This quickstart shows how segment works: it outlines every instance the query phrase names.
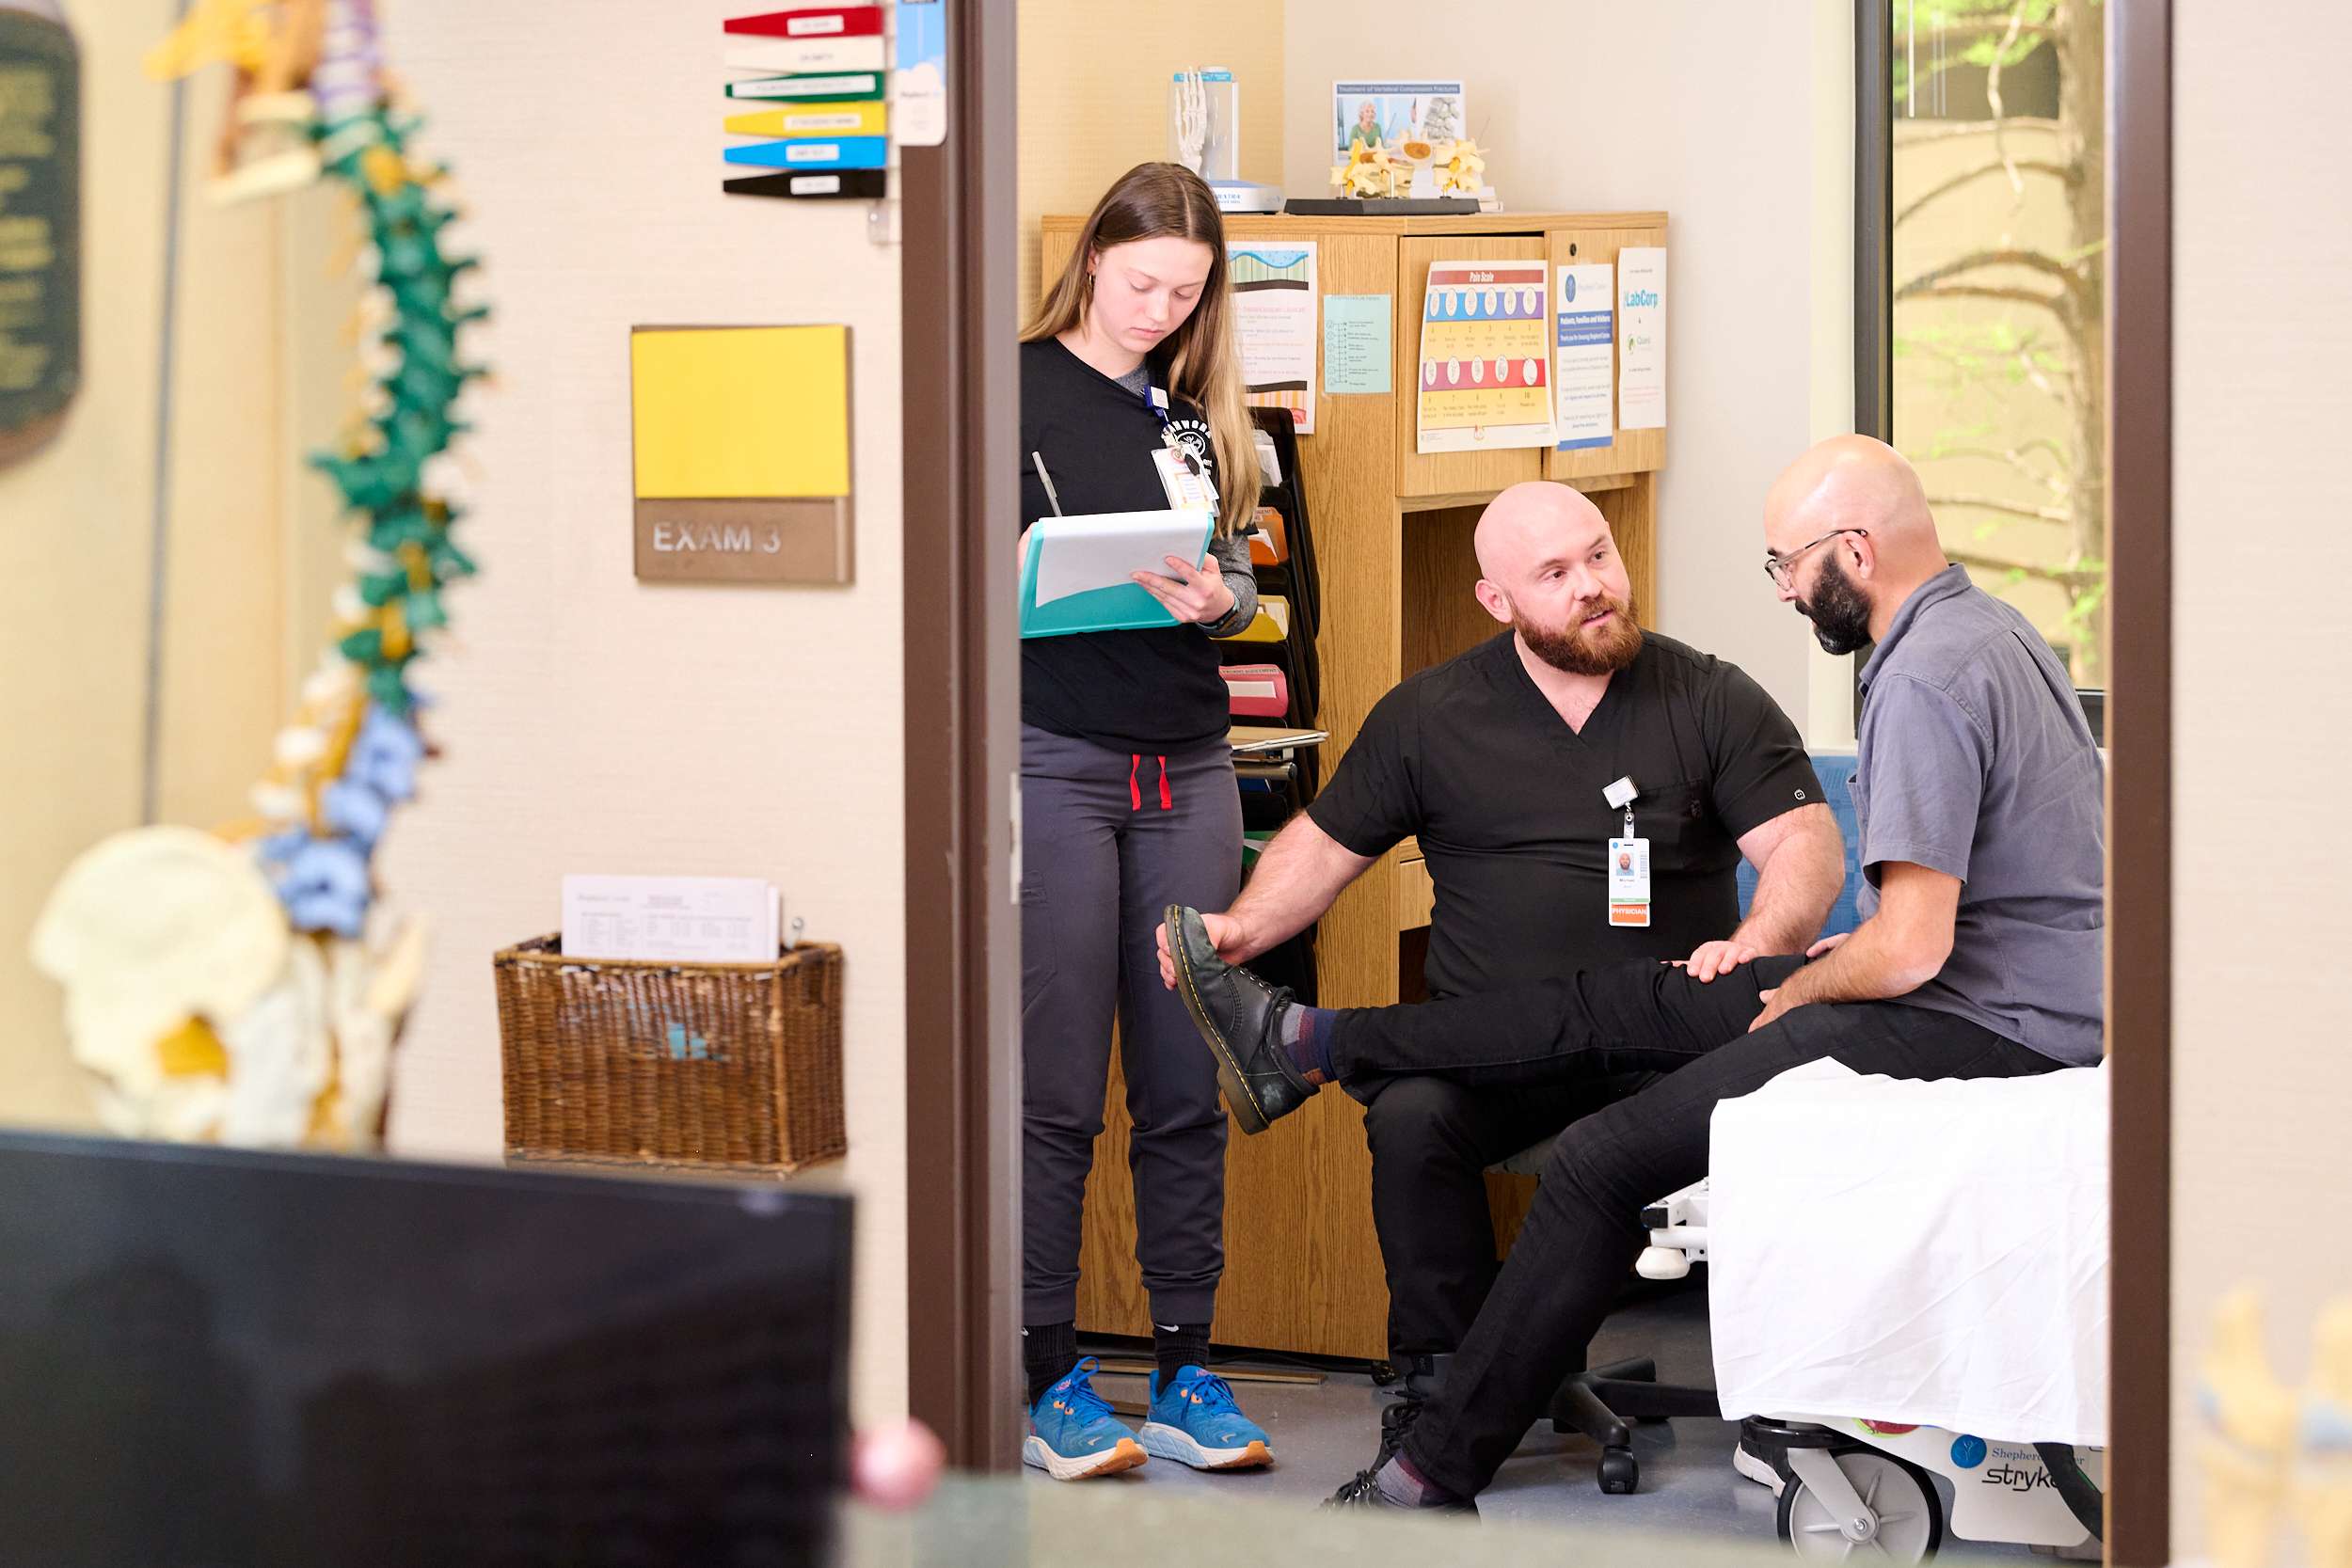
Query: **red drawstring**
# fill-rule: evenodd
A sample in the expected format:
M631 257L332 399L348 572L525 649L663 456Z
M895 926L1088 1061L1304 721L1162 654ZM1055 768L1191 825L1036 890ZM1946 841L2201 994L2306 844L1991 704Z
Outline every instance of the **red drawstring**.
M1143 801L1139 782L1140 754L1131 753L1130 788L1131 809L1138 812L1142 809ZM1165 755L1157 756L1160 767L1160 775L1158 788L1160 808L1165 811L1172 810L1172 797Z

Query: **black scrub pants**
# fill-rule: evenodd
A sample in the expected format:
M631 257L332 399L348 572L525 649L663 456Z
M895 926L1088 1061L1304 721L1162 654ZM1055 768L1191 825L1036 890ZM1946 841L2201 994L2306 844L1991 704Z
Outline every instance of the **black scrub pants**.
M1651 1080L1649 1072L1593 1083L1486 1089L1426 1072L1356 1080L1344 1086L1366 1106L1365 1133L1372 1155L1372 1207L1390 1297L1388 1344L1395 1358L1452 1354L1460 1344L1500 1271L1484 1172Z
M1534 1206L1437 1392L1407 1436L1404 1455L1426 1481L1461 1498L1482 1492L1581 1358L1647 1237L1638 1219L1644 1206L1707 1175L1710 1117L1718 1101L1753 1092L1785 1070L1826 1056L1862 1073L1914 1079L2003 1077L2044 1072L2062 1065L1964 1019L1899 1003L1816 1005L1795 1007L1763 1029L1748 1032L1769 990L1803 965L1800 958L1761 958L1703 986L1676 966L1640 962L1587 970L1565 981L1407 1006L1342 1010L1334 1027L1332 1058L1343 1083L1359 1075L1429 1074L1472 1087L1529 1091L1646 1069L1666 1076L1572 1125L1548 1154Z

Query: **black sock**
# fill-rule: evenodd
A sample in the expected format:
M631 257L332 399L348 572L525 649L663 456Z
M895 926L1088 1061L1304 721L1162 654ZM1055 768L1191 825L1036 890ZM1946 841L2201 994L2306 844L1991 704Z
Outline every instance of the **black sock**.
M1209 1358L1209 1340L1210 1325L1206 1323L1164 1325L1154 1321L1154 1356L1162 1390L1171 1386L1181 1369L1188 1365L1206 1369Z
M1055 1323L1025 1325L1023 1330L1023 1356L1027 1387L1027 1403L1033 1408L1045 1390L1070 1371L1077 1360L1074 1321Z

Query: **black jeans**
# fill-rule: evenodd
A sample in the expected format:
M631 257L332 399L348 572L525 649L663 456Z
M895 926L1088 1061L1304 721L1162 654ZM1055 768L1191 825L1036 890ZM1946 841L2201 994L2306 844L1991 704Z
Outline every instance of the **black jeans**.
M1802 966L1799 959L1760 959L1704 986L1675 967L1638 962L1586 971L1568 981L1404 1007L1343 1010L1333 1035L1333 1058L1343 1080L1360 1074L1428 1073L1480 1088L1536 1088L1647 1069L1668 1076L1572 1125L1548 1156L1534 1205L1438 1393L1408 1435L1405 1455L1425 1480L1460 1497L1482 1492L1574 1370L1647 1238L1638 1220L1643 1206L1707 1175L1710 1117L1717 1101L1752 1092L1788 1069L1829 1056L1860 1072L1912 1079L2017 1076L2050 1070L2060 1064L1963 1019L1893 1002L1798 1006L1763 1030L1747 1033L1767 990Z
M1372 1158L1372 1206L1390 1296L1388 1344L1395 1357L1450 1354L1458 1348L1500 1270L1484 1171L1652 1080L1650 1073L1600 1081L1503 1089L1476 1087L1434 1074L1415 1074L1352 1081L1346 1090L1366 1104L1365 1132Z

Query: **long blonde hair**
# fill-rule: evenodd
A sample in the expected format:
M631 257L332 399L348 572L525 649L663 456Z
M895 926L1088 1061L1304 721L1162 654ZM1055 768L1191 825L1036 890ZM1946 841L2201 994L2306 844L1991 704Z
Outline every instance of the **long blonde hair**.
M1194 310L1152 357L1165 365L1169 389L1205 411L1214 445L1219 494L1218 533L1246 530L1255 512L1261 486L1253 424L1248 412L1239 356L1232 338L1230 277L1221 216L1208 185L1200 176L1177 164L1138 164L1112 184L1089 216L1063 273L1047 292L1021 335L1024 342L1057 336L1080 325L1092 300L1093 264L1104 249L1141 240L1174 237L1204 243L1214 255L1211 269Z

